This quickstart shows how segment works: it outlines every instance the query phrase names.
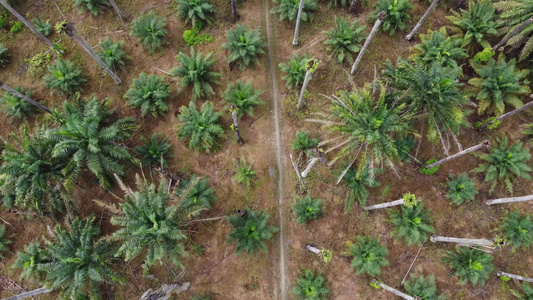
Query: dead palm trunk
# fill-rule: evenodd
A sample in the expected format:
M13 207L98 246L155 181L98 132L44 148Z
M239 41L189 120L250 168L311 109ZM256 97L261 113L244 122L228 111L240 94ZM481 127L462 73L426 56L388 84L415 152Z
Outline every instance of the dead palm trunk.
M533 195L529 195L527 196L518 197L506 198L502 198L491 200L486 201L486 205L490 205L507 203L520 202L529 201L533 200Z
M353 74L356 70L361 60L363 55L370 43L370 42L377 31L384 18L386 14L384 11L383 11L378 14L378 18L375 23L361 50L358 55L356 60L351 70L351 74Z
M303 101L303 100L308 82L309 82L311 74L310 70L306 70L306 73L299 98L297 109L299 109L302 107Z
M190 281L183 284L179 284L175 283L170 285L164 283L159 290L154 291L151 289L147 290L141 297L140 300L168 300L174 294L179 294L183 292L187 291L190 286Z
M18 97L23 99L38 108L48 113L53 115L52 111L48 108L44 106L27 96L6 85L2 82L0 82L0 88L1 88L10 93Z
M294 37L292 43L294 46L298 45L298 38L300 25L302 12L303 10L303 4L304 0L300 0L296 23Z
M395 295L407 300L416 300L420 299L419 297L415 297L408 295L380 282L375 279L372 279L371 283L380 287L387 291L392 293L395 294Z
M495 121L501 121L509 117L519 113L524 110L533 106L533 101L530 102L522 106L521 107L509 112L502 115L489 122L485 123L479 127L479 129L483 129L487 127L488 125L492 125ZM532 97L533 95L533 94L529 96Z
M522 30L533 22L533 17L524 22L523 24L514 30L500 41L500 42L493 47L492 47L491 51L495 51L501 46L504 44L514 36L522 31Z
M363 209L368 211L370 210L373 210L391 207L401 205L403 205L405 202L403 198L394 201L378 204L370 206L367 206ZM415 200L419 201L421 200L417 199Z
M31 291L26 292L13 296L6 298L1 299L4 300L21 300L27 298L32 297L37 295L47 293L52 291L44 287L42 287Z
M239 16L238 15L236 5L236 0L231 0L232 13L234 18L234 23L238 22L237 21Z
M459 247L460 246L480 246L492 249L496 248L495 247L495 245L494 240L490 239L472 239L462 238L446 237L434 235L433 234L430 238L431 243L432 242L438 242L457 243Z
M305 247L305 249L316 254L320 256L321 254L322 256L322 251L319 249L309 244L308 243Z
M444 163L460 157L466 154L471 152L476 151L484 147L488 148L491 146L491 142L488 140L484 140L482 143L466 149L443 159L433 163L426 166L424 166L428 169L433 167L438 166Z
M117 5L114 0L109 0L110 3L117 13L122 22L124 21L124 16L121 11Z
M54 44L47 38L41 33L29 22L13 8L7 3L7 0L0 0L0 4L1 4L18 19L25 25L42 40L46 43L52 48L54 47Z
M533 278L530 278L517 275L503 272L502 271L498 271L497 274L498 277L503 276L508 277L510 278L533 283Z
M301 177L305 178L319 159L316 155L315 157L313 157L308 165L304 171L302 172Z
M433 0L433 1L430 6L419 21L410 33L404 37L408 40L411 40L412 38L416 33L418 31L422 24L436 6L439 0Z
M232 128L236 133L238 140L239 145L243 145L244 143L244 141L240 133L240 131L238 127L237 110L235 106L233 105L231 105L229 109L231 113L233 121L233 128Z
M350 4L349 11L349 13L354 13L355 11L357 0L352 0Z
M112 77L116 84L121 84L122 82L118 76L112 72L106 64L95 54L90 46L78 34L72 23L64 23L63 25L62 32L64 32L71 37L94 59L108 74L108 75Z

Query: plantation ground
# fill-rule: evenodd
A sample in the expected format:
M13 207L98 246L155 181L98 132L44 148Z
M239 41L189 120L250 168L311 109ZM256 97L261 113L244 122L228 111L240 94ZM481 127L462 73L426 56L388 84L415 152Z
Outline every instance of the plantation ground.
M238 79L249 80L266 92L261 96L267 104L257 110L254 117L242 119L240 127L246 144L240 148L230 128L231 118L225 111L223 119L227 137L216 154L199 154L187 148L183 140L176 140L179 107L189 103L191 91L187 89L178 94L179 78L171 78L152 67L167 71L176 66L175 53L189 50L180 35L190 27L177 19L173 2L167 1L117 1L129 20L153 8L159 15L168 17L169 44L160 52L151 57L140 45L137 39L129 36L129 24L122 24L110 8L103 15L92 17L87 13L79 14L69 1L44 0L40 1L23 1L16 8L30 19L36 16L56 22L65 20L72 21L91 46L106 38L124 41L125 50L130 57L125 69L117 71L124 83L118 87L66 36L53 35L54 40L60 38L68 50L66 57L81 66L89 81L84 87L83 96L97 94L99 98L112 97L118 116L136 116L141 127L126 144L132 148L139 144L139 136L160 132L172 142L174 157L169 160L169 170L195 173L208 177L219 200L204 217L228 215L245 206L267 210L271 215L271 223L278 223L278 194L276 178L270 178L269 168L277 175L271 86L267 57L262 55L260 67L242 73L237 69L231 72L226 62L226 52L219 46L226 40L225 31L232 27L230 6L226 1L214 0L217 11L215 23L203 30L216 38L214 42L196 47L203 52L214 51L217 62L215 69L223 74L212 100L218 112L222 110L221 95L227 84ZM328 138L315 123L304 122L311 113L328 109L330 101L323 97L341 89L349 89L353 81L358 88L374 78L374 64L379 74L385 59L395 61L397 56L410 56L412 44L404 40L405 31L391 37L381 33L376 35L355 76L348 76L349 66L341 67L324 52L322 31L333 27L332 14L359 19L366 24L368 33L372 25L367 22L373 1L363 3L355 17L339 11L330 9L322 1L313 23L304 23L301 28L300 47L292 47L293 24L280 21L277 15L270 16L276 31L274 56L282 63L295 51L317 57L321 63L310 84L303 111L296 111L296 91L287 90L283 81L279 84L283 101L281 109L284 170L284 205L289 280L294 282L300 270L312 268L322 271L331 290L330 299L392 299L388 293L369 287L370 276L356 276L349 266L351 258L344 255L347 242L353 242L358 235L376 236L388 247L390 266L384 268L380 280L389 285L401 289L400 283L418 250L418 246L407 247L402 241L396 241L389 234L393 227L385 210L365 213L357 204L349 215L343 213L347 189L341 184L335 186L335 178L325 166L317 166L306 180L306 186L312 197L324 199L326 212L323 217L305 226L295 224L290 208L294 195L299 194L299 187L288 156L296 131L305 128L313 137ZM194 294L210 293L217 299L279 299L279 244L277 235L269 245L269 253L251 257L234 255L234 245L226 243L225 237L231 230L226 220L196 224L189 228L191 237L187 248L192 257L185 259L185 270L169 269L167 265L152 268L155 277L144 277L138 260L126 265L123 271L129 281L122 287L107 287L109 292L115 291L115 299L137 298L145 290L166 282L191 281L191 290L178 298L188 299ZM473 156L467 156L442 166L435 176L421 176L415 163L400 165L398 175L388 170L379 177L382 186L372 189L368 204L392 201L409 192L422 198L427 208L431 208L437 235L492 239L497 233L496 228L507 211L516 209L532 212L532 204L525 203L487 207L483 203L485 199L509 196L503 189L489 196L481 175L474 175L479 192L475 201L457 207L445 198L446 190L444 184L449 173L461 174L475 167L480 162ZM435 274L437 287L451 299L512 299L508 288L518 288L514 282L502 283L494 274L484 287L461 286L445 264L439 261L446 250L452 250L454 246L426 242L411 273ZM41 77L28 74L23 60L46 48L27 28L15 35L4 31L0 32L0 42L10 49L11 63L0 71L0 80L11 86L19 85L36 90L34 98L42 100L50 107L58 107L66 98L43 87ZM0 296L5 297L20 292L11 279L26 290L38 287L36 283L18 280L19 272L9 268L16 257L15 253L39 237L46 237L46 225L54 226L51 219L15 214L2 210L0 216L12 225L7 225L8 233L16 234L11 250L0 263ZM149 117L141 118L139 111L128 107L122 97L131 82L141 72L165 76L173 85L174 92L168 101L171 107L167 115L156 119ZM101 190L88 173L78 182L73 196L84 216L95 214L101 218L101 228L105 235L115 230L109 223L110 215L90 201L96 199L116 203L114 198ZM522 137L518 128L532 118L530 114L525 113L505 121L497 130L478 132L472 128L463 130L459 138L465 148L506 132L513 141ZM522 250L512 252L509 246L493 254L496 269L532 277L533 254ZM250 27L260 28L266 41L264 4L263 0L250 0L238 6L242 21ZM258 172L258 179L250 190L231 180L235 173L236 159L245 157ZM453 3L436 9L420 31L445 25L446 9L453 7ZM423 138L417 156L421 160L444 157L440 146L427 143ZM307 242L333 251L333 260L326 266L313 254L303 249ZM10 123L4 114L0 112L0 134L4 137L20 128L21 123ZM523 181L515 186L515 195L532 194L530 182ZM416 2L412 18L414 24L429 5L424 2ZM125 181L131 185L138 168L131 166ZM52 293L35 299L56 299ZM31 126L39 122L40 116L29 121ZM474 113L470 118L472 125L478 120ZM415 130L425 130L421 123ZM118 188L114 194L122 195ZM302 160L300 169L307 163Z

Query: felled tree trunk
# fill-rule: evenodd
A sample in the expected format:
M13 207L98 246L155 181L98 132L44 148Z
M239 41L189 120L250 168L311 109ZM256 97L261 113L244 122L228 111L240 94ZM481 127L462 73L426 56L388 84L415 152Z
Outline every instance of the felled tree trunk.
M393 288L380 282L375 279L372 279L372 284L376 285L391 293L395 294L395 295L407 300L416 300L420 299L419 297L415 297L408 295Z
M236 23L239 17L237 11L236 4L236 0L231 0L231 4L233 17L234 19L234 23Z
M47 38L42 34L29 22L13 8L7 3L7 0L0 0L0 4L1 4L18 19L25 25L35 34L52 48L54 47L54 44Z
M430 238L431 243L432 242L439 242L456 243L460 246L480 246L484 247L493 248L495 245L493 240L491 239L472 239L462 238L446 237L434 235L433 234Z
M77 34L77 32L72 23L63 24L62 32L64 32L75 40L107 73L108 75L112 77L116 84L121 84L122 82L118 76L112 71L109 68L93 51L91 47L87 44L83 38Z
M394 201L383 203L365 207L364 210L370 211L368 210L373 210L391 207L395 206L402 205L405 203L403 198ZM421 201L419 200L417 199L417 201Z
M298 13L296 22L295 29L294 37L292 43L292 45L298 45L298 39L300 24L301 20L301 16L303 9L303 4L304 0L300 0L299 5Z
M50 292L52 291L44 287L42 287L31 291L26 292L13 296L6 298L1 299L3 300L20 300L38 295Z
M421 26L422 24L436 6L439 0L433 0L433 1L430 6L419 21L410 33L404 37L408 40L411 40L413 36L414 36Z
M520 202L529 201L533 200L533 195L527 195L529 196L516 197L506 198L502 198L491 200L486 201L486 204L489 205L500 204L507 203Z
M234 108L233 111L230 107L230 110L232 110L233 128L233 129L236 133L238 140L239 145L243 145L244 143L244 141L240 133L240 131L238 127L237 111Z
M110 3L117 13L122 22L124 21L124 17L121 11L117 5L114 0L109 0Z
M316 254L320 256L322 254L321 250L309 244L308 243L305 247L305 249Z
M356 60L351 70L351 74L353 74L356 70L362 58L364 53L368 47L370 43L370 42L377 31L380 25L385 17L386 13L383 11L378 14L378 18L375 23L361 50L358 55Z
M533 106L533 101L530 102L514 110L504 114L496 118L492 121L485 123L478 128L483 129L492 124L496 121L501 121L509 117L519 113L522 111L527 109ZM532 97L533 95L533 94L529 96Z
M443 159L433 163L426 166L424 166L428 169L433 167L438 166L444 163L460 157L466 154L471 152L476 151L484 147L489 148L490 148L491 144L492 143L488 140L484 140L483 142L475 146L466 149L462 151L447 157Z
M524 22L523 24L514 30L500 41L500 42L493 47L492 47L491 51L496 51L499 47L503 45L514 36L521 32L522 30L533 22L533 17Z
M497 272L497 276L503 276L508 277L510 278L533 283L533 278L530 278L517 275L503 272L502 271L498 271L500 272Z
M0 88L1 88L10 93L18 97L23 99L38 108L48 113L53 115L52 111L48 108L44 106L32 99L26 95L21 93L10 87L6 85L2 82L0 82Z
M168 300L174 294L178 294L188 290L190 286L190 282L187 282L183 284L170 284L172 285L163 284L159 290L155 291L151 289L147 290L141 297L140 300Z
M297 109L299 109L302 107L304 95L305 95L306 88L309 82L311 74L311 71L307 69L306 74L304 80L304 81L301 92L299 98Z
M308 165L304 171L302 172L301 177L305 178L319 159L320 158L316 157L317 156L313 157Z

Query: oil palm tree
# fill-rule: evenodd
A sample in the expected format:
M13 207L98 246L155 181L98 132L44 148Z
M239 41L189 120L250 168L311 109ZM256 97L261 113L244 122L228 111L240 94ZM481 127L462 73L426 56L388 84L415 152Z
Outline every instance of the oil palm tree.
M453 275L458 276L461 284L465 284L470 281L473 285L484 285L487 279L489 279L489 274L494 271L494 267L492 263L493 257L487 253L479 250L465 247L459 247L457 251L447 251L447 255L442 260L450 265L454 272Z
M428 234L434 232L434 227L430 225L433 221L429 214L431 210L424 209L424 204L415 201L413 205L401 205L401 214L393 210L390 214L391 221L396 227L391 233L392 235L404 238L407 245L410 245L414 243L420 244L428 239Z
M528 58L533 48L533 39L530 38L533 31L533 25L530 20L533 16L533 2L526 0L516 0L512 1L498 1L492 5L498 10L500 20L504 21L504 25L500 30L500 34L505 34L505 38L509 38L505 43L505 45L514 47L521 46L522 48L519 55L519 61L522 61ZM519 31L511 37L510 35L514 34L517 29Z
M468 56L465 51L461 46L462 40L450 37L449 38L445 27L441 27L438 31L434 31L428 30L428 34L420 34L420 43L413 47L416 53L415 56L419 58L423 63L429 66L434 61L440 62L443 67L458 67L457 59L458 60L465 58Z
M361 237L357 237L357 244L350 244L348 254L349 255L354 257L351 263L351 267L356 269L356 275L360 275L366 273L371 276L378 276L382 273L381 268L390 264L386 258L388 254L388 250L386 246L382 246L376 238Z
M258 211L252 210L246 207L243 215L237 214L227 217L228 222L233 226L233 230L227 237L228 242L236 242L236 253L238 254L244 251L248 253L249 255L256 254L258 250L262 250L263 252L267 252L267 250L265 242L271 239L274 233L280 230L276 227L268 224L268 222L270 215L263 211Z
M221 113L215 112L213 103L208 101L203 104L200 110L198 110L197 106L192 100L188 106L181 106L178 118L182 123L178 128L178 138L187 138L189 147L192 149L197 148L201 151L210 151L214 148L216 148L217 142L223 135L224 129L218 124Z
M360 26L358 21L354 21L351 23L344 18L339 18L335 15L335 27L328 31L321 32L328 38L324 43L328 52L331 52L331 56L336 56L337 62L341 64L347 62L351 65L354 60L353 55L361 50L361 46L360 43L365 39L363 32L366 28L366 26Z
M262 39L261 34L258 29L251 30L244 24L238 24L235 28L228 30L226 34L228 41L221 46L229 51L228 62L229 64L236 63L243 72L249 66L253 67L260 62L258 56L265 53L264 49L266 45Z
M204 56L202 52L196 53L192 47L190 56L180 51L176 57L180 64L178 67L172 69L170 72L172 76L178 76L182 78L181 83L182 88L192 85L193 86L192 99L195 100L198 98L206 97L210 97L214 95L214 91L211 84L218 84L218 79L222 74L212 71L213 67L216 61L212 59L213 51Z

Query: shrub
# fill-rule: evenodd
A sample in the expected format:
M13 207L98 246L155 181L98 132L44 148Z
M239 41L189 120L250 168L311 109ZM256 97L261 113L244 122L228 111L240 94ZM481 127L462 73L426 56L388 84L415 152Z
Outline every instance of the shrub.
M27 116L35 112L35 107L27 101L17 96L6 91L0 99L0 103L3 109L7 115L19 119L26 119ZM31 91L24 92L21 87L16 87L15 90L30 97L32 96L33 92Z
M28 64L28 68L31 74L36 75L44 71L47 67L51 59L51 55L48 51L48 53L44 52L41 52L36 54L31 58L30 59L26 58L23 60Z
M349 22L344 18L339 18L335 15L335 27L328 31L321 32L328 38L324 43L328 52L331 52L331 56L335 55L338 63L343 64L344 62L353 63L353 55L361 50L360 43L366 38L363 36L363 32L367 26L359 26L358 21Z
M413 47L416 53L415 55L428 66L434 61L440 62L443 67L458 67L457 60L465 58L468 56L465 51L461 46L462 41L459 39L447 36L447 32L445 27L441 27L438 31L434 31L428 30L428 34L420 34L420 43Z
M261 34L258 29L251 30L244 24L238 24L235 28L229 29L226 33L228 41L221 46L229 51L228 63L236 63L243 72L248 66L254 66L259 62L258 55L266 53L264 51L265 43L262 41Z
M38 18L35 18L31 20L33 24L39 32L45 36L47 36L51 34L52 30L52 25L51 25L49 20L45 21L42 20Z
M198 30L194 29L191 30L185 30L183 34L183 38L187 45L188 46L193 47L191 46L201 45L201 44L214 41L214 37L207 34L199 34Z
M122 49L123 43L114 43L108 38L105 39L107 40L99 42L99 47L101 51L97 51L96 53L99 58L105 62L107 66L111 68L115 68L118 66L124 66L125 64L124 59L128 58L127 57Z
M347 185L349 189L348 196L345 203L345 207L344 211L346 214L352 210L353 203L354 203L356 198L362 207L366 206L366 202L369 196L368 188L372 188L376 187L381 184L375 179L376 175L383 173L383 169L375 168L372 170L365 166L362 171L358 175L358 171L355 167L350 167L342 179ZM348 167L347 164L344 164L342 169L344 170Z
M453 174L449 174L449 179L446 184L448 188L448 192L446 198L450 199L458 206L465 202L473 201L478 192L475 186L474 180L468 177L467 173L463 173L457 177Z
M521 215L519 211L509 212L504 219L502 224L500 228L507 243L511 244L513 248L524 247L530 247L533 243L533 222L530 214Z
M11 27L10 30L11 33L16 33L20 32L23 28L24 26L22 22L20 21L11 21L10 24Z
M391 211L390 215L391 221L395 226L394 230L390 233L394 236L403 237L407 245L420 244L428 239L428 234L434 232L434 228L430 225L433 221L430 215L430 209L424 210L424 203L417 203L415 200L415 205L405 206L407 205L401 205L401 214L394 210Z
M305 78L306 70L307 63L309 59L306 53L301 56L294 52L293 56L287 59L287 64L280 63L279 66L282 72L286 73L288 74L282 77L286 81L286 85L288 89L299 88L303 83Z
M192 177L185 177L180 181L178 189L176 189L175 193L178 199L183 199L181 205L185 210L190 209L197 209L199 208L210 209L212 205L216 200L215 192L213 188L209 187L209 180L204 177L199 177L195 175L190 176Z
M508 147L508 140L505 134L502 139L496 138L498 147L492 147L491 153L479 155L484 162L470 172L477 173L485 173L485 182L492 182L488 193L492 193L498 183L503 182L511 194L513 193L513 181L518 177L519 177L529 180L530 178L531 167L527 164L530 160L531 156L528 148L522 149L522 142L518 141L514 144Z
M147 48L150 54L153 54L155 51L160 49L164 44L168 43L166 38L167 34L166 25L166 18L158 16L154 11L150 11L148 14L144 14L140 16L131 23L131 30L130 35L137 37L140 39L142 45Z
M211 4L209 0L176 0L178 4L177 8L178 12L178 17L181 19L186 19L186 24L191 23L194 29L198 30L202 28L204 24L212 24L216 10Z
M349 255L354 257L351 263L351 267L356 269L356 274L359 275L366 273L371 276L379 276L381 273L381 267L390 265L388 261L385 257L388 255L388 251L386 247L379 244L377 238L357 237L358 244L350 244L348 252Z
M252 254L256 254L258 250L262 250L263 252L267 252L265 242L271 239L274 233L276 233L279 229L274 226L268 225L268 220L270 215L263 211L258 211L250 210L247 206L242 214L236 214L226 218L233 227L233 229L227 237L228 242L236 242L236 253L238 254L244 251L250 255Z
M236 171L236 175L234 176L234 180L245 185L245 186L250 187L252 181L255 180L257 171L253 170L252 165L247 165L245 159L243 158L242 157Z
M201 52L197 53L192 47L190 56L182 52L179 52L176 58L180 64L178 67L172 69L170 72L172 76L179 76L182 78L181 83L182 89L192 84L193 88L192 99L195 100L198 98L214 96L214 91L210 84L218 84L218 78L223 76L219 73L212 71L213 66L217 61L212 60L213 52L209 53L205 56Z
M292 292L297 298L303 300L325 300L330 291L325 285L325 281L323 276L319 273L315 273L310 270L305 270L303 274L299 277L294 285Z
M3 252L9 251L9 246L12 242L6 234L6 228L4 225L0 225L0 260L2 260L5 258L4 257L2 253Z
M102 7L109 3L108 2L107 0L74 0L74 6L79 8L79 12L80 14L87 10L93 15L98 15L101 11L102 13Z
M3 67L5 67L9 61L8 55L9 56L8 52L8 48L2 46L4 45L0 44L0 65Z
M196 104L191 100L189 107L183 106L180 109L180 114L178 118L183 124L179 126L178 138L189 138L189 148L193 149L197 148L201 151L209 151L216 146L216 140L222 137L224 130L218 123L221 114L214 111L213 103L208 101L203 104L200 111L197 108Z
M435 279L434 275L432 275L425 277L421 275L417 277L411 274L409 280L405 281L404 286L406 290L410 296L417 296L425 300L446 300L446 295L437 293L437 288L435 284Z
M431 164L437 162L437 160L432 158L432 159L427 160L425 164L421 167L419 168L419 172L422 174L431 176L435 174L438 170L440 167L440 165L434 166L435 167L427 168L426 166Z
M164 115L169 109L165 99L169 97L171 92L170 84L166 83L163 78L155 75L148 75L144 72L140 74L139 79L133 79L132 85L129 90L125 93L124 98L129 99L128 103L133 107L142 109L141 110L142 117L149 113L155 118L158 114Z
M254 109L259 105L263 105L265 103L258 97L264 92L254 88L251 81L243 82L239 79L235 84L229 83L223 95L224 102L226 103L226 110L233 105L237 110L237 115L240 119L245 113L249 116L253 116Z
M409 14L412 9L412 5L410 4L408 0L379 0L374 6L374 10L371 15L371 21L374 22L378 19L378 14L383 11L386 13L383 21L379 29L380 31L389 32L390 36L394 35L397 29L402 31L409 28L409 24L411 20Z
M295 197L296 201L293 206L293 211L296 217L296 222L299 224L303 224L310 220L315 219L321 216L323 209L322 200L318 198L312 199L309 194L303 198Z
M142 144L135 148L135 153L141 156L141 159L143 166L150 166L148 167L160 166L165 168L169 166L168 165L166 159L171 156L171 145L168 141L169 138L163 137L161 133L154 133L149 139L141 135L141 140Z
M280 13L280 21L287 19L292 22L296 22L298 12L299 8L299 0L273 0L274 3L279 5L271 9L271 13ZM315 0L304 0L303 5L301 17L301 22L308 22L312 21L314 17L312 12L317 10L318 6Z
M77 91L81 90L81 84L87 81L83 76L81 69L74 65L75 64L68 60L63 60L59 59L61 60L57 60L55 65L48 65L49 74L47 74L43 77L45 86L51 89L58 89L71 94L75 93Z
M484 285L486 280L489 279L489 274L495 269L492 263L493 257L487 253L479 250L460 246L456 252L451 251L447 251L447 255L442 260L450 265L454 272L454 276L458 276L461 284L465 284L469 281L475 285Z

